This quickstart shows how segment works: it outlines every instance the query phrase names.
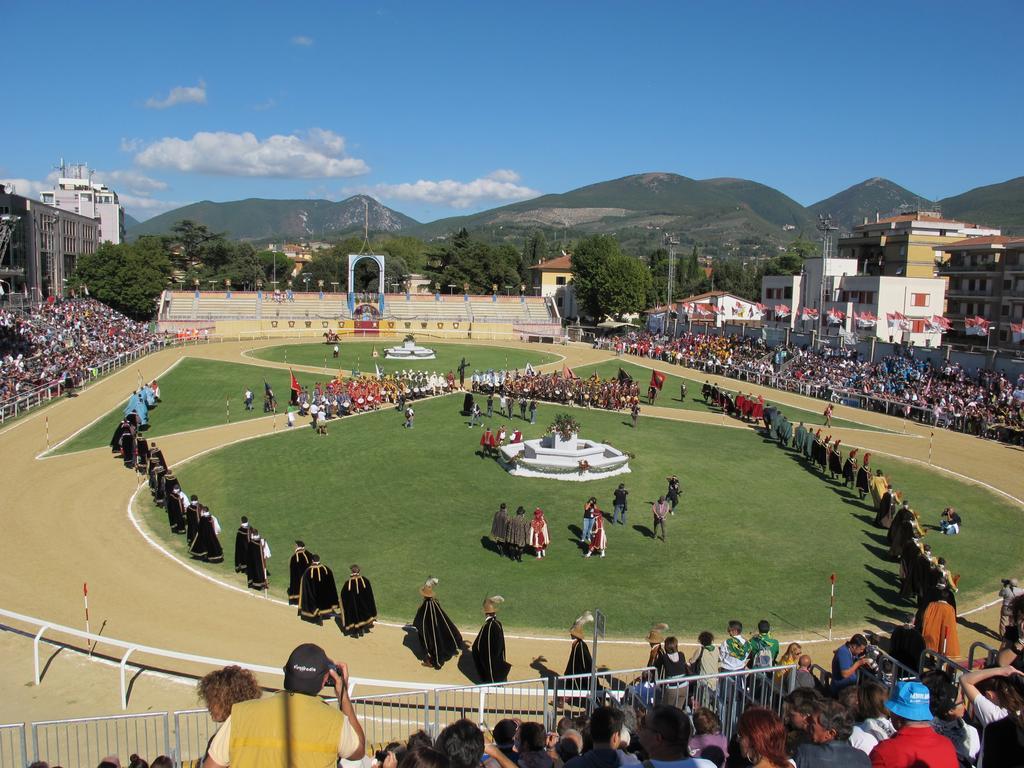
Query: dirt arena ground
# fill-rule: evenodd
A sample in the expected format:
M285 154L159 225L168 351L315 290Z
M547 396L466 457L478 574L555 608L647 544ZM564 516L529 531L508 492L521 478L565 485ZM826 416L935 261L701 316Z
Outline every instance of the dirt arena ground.
M242 356L247 349L284 342L221 343L159 352L89 387L76 398L62 400L0 430L0 482L5 489L0 540L0 608L83 629L82 584L88 581L91 627L109 637L155 647L278 667L297 643L316 642L349 664L352 676L424 683L461 684L467 682L453 662L438 672L422 667L404 643L408 634L401 626L379 625L370 636L356 641L342 636L333 625L320 628L296 620L294 610L252 594L244 595L199 574L152 546L129 521L128 506L138 481L110 458L107 448L56 457L40 454L122 403L142 375L147 381L157 377L183 355L279 368L286 367ZM32 685L31 640L0 632L0 678L6 682L0 702L0 722L119 712L116 668L63 651L56 656L39 689ZM938 429L931 444L933 465L986 485L1019 503L1024 494L1024 455L1020 449ZM844 444L928 463L930 430L915 423L838 406L835 416L884 427L892 432L833 428ZM172 464L228 442L272 431L271 418L195 430L158 439ZM537 676L531 665L539 656L551 668L562 669L568 649L568 637L538 637L517 640L515 628L507 628L511 680ZM135 680L130 709L136 711L194 706L195 698L189 687L146 672ZM639 667L646 658L646 644L640 639L604 642L599 661L611 668ZM965 649L976 639L993 640L983 632L996 624L998 607L962 605L961 642ZM573 345L550 347L573 367L608 359L609 353ZM656 407L643 409L646 416L731 425L727 419L711 414ZM743 383L743 390L764 394L770 401L821 411L821 402ZM827 665L833 645L824 637L784 638L802 640L819 662ZM138 654L132 660L196 673L203 670ZM676 366L627 358L672 373L682 373ZM0 623L26 630L29 626L1 617ZM735 380L719 379L725 387L738 388ZM838 629L837 638L863 627ZM120 655L101 643L97 651ZM356 692L381 692L363 685ZM691 370L690 378L708 378ZM466 627L470 639L477 627Z

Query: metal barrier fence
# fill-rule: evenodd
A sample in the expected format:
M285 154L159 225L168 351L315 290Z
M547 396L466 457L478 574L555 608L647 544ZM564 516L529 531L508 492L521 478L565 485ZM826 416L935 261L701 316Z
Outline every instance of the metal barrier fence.
M21 723L14 724L0 724L0 766L28 766L28 759L25 726Z
M919 671L921 675L934 670L945 670L958 679L961 674L970 671L960 663L936 651L929 649L925 649L920 656Z
M391 741L404 741L413 733L420 730L426 730L432 737L436 733L431 720L430 691L424 690L406 693L385 694L357 697L353 699L353 705L364 730L368 754L381 749Z
M70 768L74 766L96 766L105 756L114 755L126 757L132 754L138 754L148 760L158 755L170 753L169 717L167 712L158 713L36 722L32 724L34 760Z
M746 709L754 706L767 708L781 715L785 696L793 689L795 664L711 675L699 675L659 680L652 683L640 683L641 689L634 693L633 700L644 705L661 704L683 707L690 703L694 708L706 707L716 711L722 726L722 732L728 739L733 737L740 716ZM647 691L652 694L648 700Z
M9 399L0 402L0 424L17 417L64 394L66 390L64 380L58 380L38 387ZM77 386L81 386L142 357L176 343L171 340L157 339L104 361L97 363L88 369L88 380L78 382Z
M482 686L466 686L439 688L433 692L433 726L439 731L452 722L464 718L472 720L482 727L488 729L499 720L506 718L517 718L543 721L548 725L551 713L549 681L544 677L529 680Z
M976 661L979 657L977 652L982 649L985 653L985 661L980 665L986 668L996 665L996 661L999 653L998 649L992 647L981 641L976 641L970 646L968 656L968 663L967 665L969 670L974 670L976 666Z
M219 726L210 717L206 709L174 711L174 752L172 756L179 766L188 765L195 761L201 761L205 755L207 745ZM156 755L142 756L151 761Z

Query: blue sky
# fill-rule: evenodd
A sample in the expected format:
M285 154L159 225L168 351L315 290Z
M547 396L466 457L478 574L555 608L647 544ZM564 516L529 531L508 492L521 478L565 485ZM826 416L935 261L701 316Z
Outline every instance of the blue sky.
M23 195L48 187L58 160L86 162L119 192L129 212L140 219L197 200L322 197L335 200L364 191L423 222L640 172L669 171L697 178L728 176L756 179L807 205L871 176L885 176L926 197L939 198L1024 174L1024 82L1017 54L1024 4L1017 2L727 2L243 2L55 2L9 3L4 12L6 61L19 63L1 133L0 179L12 180Z

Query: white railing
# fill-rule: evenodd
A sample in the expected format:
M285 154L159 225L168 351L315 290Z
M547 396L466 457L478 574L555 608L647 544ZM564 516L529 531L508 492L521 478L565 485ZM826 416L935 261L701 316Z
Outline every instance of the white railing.
M32 723L34 761L44 761L51 765L88 767L97 765L104 757L115 755L125 759L132 754L137 754L147 760L171 753L168 712L45 721Z
M93 651L100 646L122 650L119 660L120 694L120 703L122 710L127 708L128 693L126 672L129 659L133 654L143 654L157 658L177 660L217 668L232 665L237 665L258 673L283 678L283 668L214 657L184 653L106 637L9 611L0 608L0 616L37 628L33 641L34 683L39 686L41 679L41 670L39 647L46 633L59 634L87 641L92 644ZM350 696L360 686L375 688L390 688L408 691L431 690L442 686L435 684L384 680L351 676L348 681Z
M66 390L63 380L57 380L37 387L29 391L0 402L0 425L10 419L15 418L62 395ZM87 380L76 382L76 386L82 386L148 354L176 344L178 340L155 339L131 350L119 354L89 367Z
M24 723L0 724L0 766L27 766L29 762L25 728Z

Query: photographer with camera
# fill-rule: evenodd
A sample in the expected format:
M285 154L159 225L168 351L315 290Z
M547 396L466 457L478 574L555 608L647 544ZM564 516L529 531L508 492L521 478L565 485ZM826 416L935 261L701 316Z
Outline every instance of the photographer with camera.
M212 741L203 768L219 768L232 765L259 765L268 768L335 768L338 758L361 760L365 752L365 736L348 695L346 664L330 660L323 649L313 644L303 644L294 649L284 667L284 690L269 697L235 704L230 715ZM334 709L318 696L327 684L332 684L338 700L338 709Z
M874 666L874 662L866 653L869 648L869 643L863 634L857 633L835 651L832 662L832 676L830 690L833 697L837 695L842 689L857 683L859 670L866 667L870 669Z

